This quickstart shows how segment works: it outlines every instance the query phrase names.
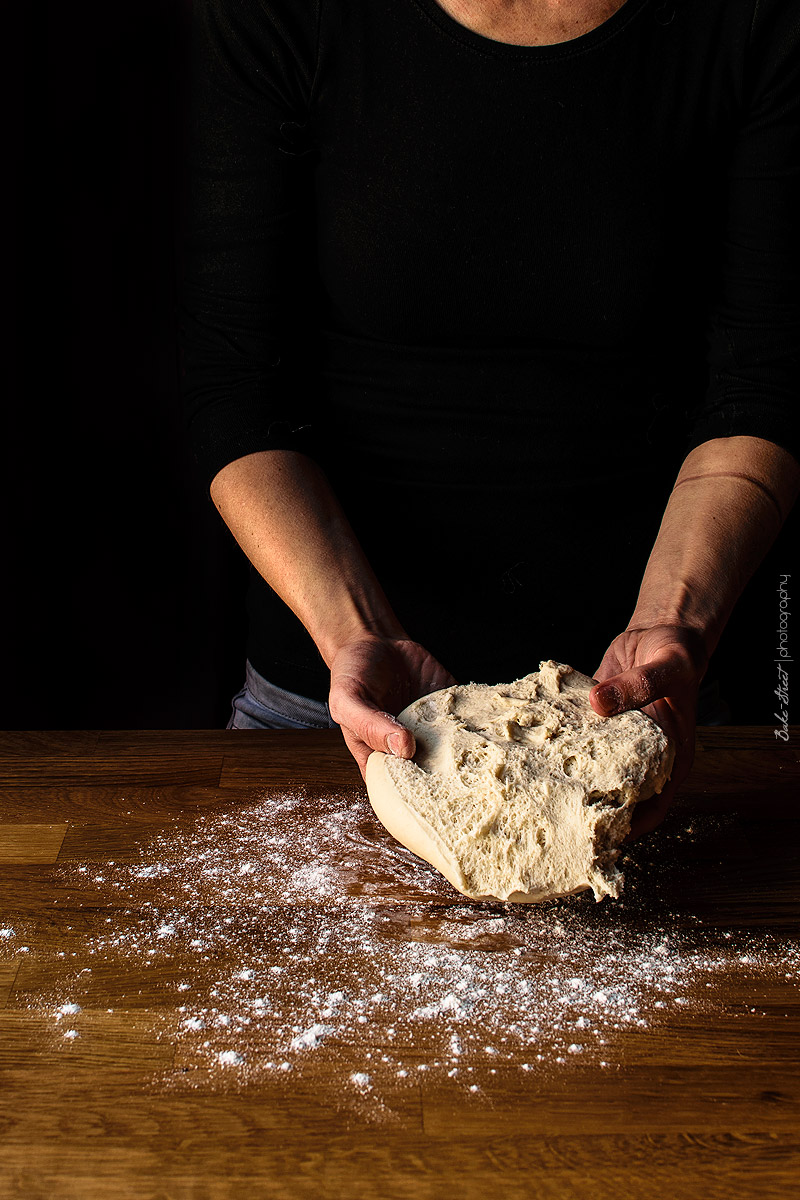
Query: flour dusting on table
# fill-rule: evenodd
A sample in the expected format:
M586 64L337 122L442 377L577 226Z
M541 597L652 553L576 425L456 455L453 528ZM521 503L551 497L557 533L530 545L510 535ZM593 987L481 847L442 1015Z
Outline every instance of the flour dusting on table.
M326 1063L341 1076L338 1087L371 1097L413 1085L427 1072L468 1095L488 1090L495 1076L570 1069L577 1064L613 1069L622 1032L638 1029L642 1035L708 1008L719 972L774 973L795 981L800 971L800 946L760 933L705 931L689 918L651 900L658 887L657 854L646 868L630 863L628 892L621 902L596 904L589 893L530 907L465 902L433 870L384 835L360 793L322 796L312 826L303 794L249 794L181 819L174 832L141 841L137 860L59 868L68 889L100 890L109 909L103 934L74 938L62 955L60 993L44 1006L63 1039L77 1039L91 1001L92 966L122 963L122 978L145 974L157 979L178 1052L171 1080L190 1087L193 1071L217 1073L220 1087L246 1086L270 1076L290 1082ZM14 954L15 930L3 928L2 952ZM121 1011L137 1002L123 991L117 1001ZM686 823L671 838L692 839Z

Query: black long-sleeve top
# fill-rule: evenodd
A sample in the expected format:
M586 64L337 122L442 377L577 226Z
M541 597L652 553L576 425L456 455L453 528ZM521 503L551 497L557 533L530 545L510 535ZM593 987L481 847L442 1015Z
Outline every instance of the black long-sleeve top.
M675 473L688 450L711 438L747 433L774 441L798 456L800 10L793 0L629 0L604 24L571 42L527 48L490 40L463 27L431 0L194 0L190 189L181 316L184 387L191 444L206 480L241 455L271 448L302 450L325 469L402 624L460 679L496 682L534 670L540 657L556 657L590 673L629 616ZM323 662L297 619L253 571L248 654L255 668L281 687L323 699L329 682ZM408 520L413 543L395 532Z

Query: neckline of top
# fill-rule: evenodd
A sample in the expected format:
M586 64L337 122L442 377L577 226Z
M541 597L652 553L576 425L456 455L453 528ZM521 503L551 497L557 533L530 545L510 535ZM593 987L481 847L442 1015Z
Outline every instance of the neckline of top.
M609 17L593 29L575 38L557 43L533 45L522 45L491 39L464 26L441 7L436 0L412 0L446 35L485 54L501 57L530 60L542 60L564 58L579 54L594 48L620 32L645 6L651 4L653 0L627 0Z

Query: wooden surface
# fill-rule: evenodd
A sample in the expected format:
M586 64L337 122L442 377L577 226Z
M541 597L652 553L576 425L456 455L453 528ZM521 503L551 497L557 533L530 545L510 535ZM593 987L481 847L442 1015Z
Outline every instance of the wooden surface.
M664 826L629 849L623 900L596 905L586 894L526 909L470 904L394 844L373 820L359 776L336 733L178 732L7 733L0 744L0 1196L86 1200L223 1197L540 1198L790 1197L800 1181L800 1011L798 1000L800 728L785 745L767 729L701 729L694 773ZM415 1009L412 991L433 990L452 986L448 972L502 983L467 1011ZM288 1045L316 1004L333 1004L332 1031L318 1047ZM320 996L343 980L340 1002Z

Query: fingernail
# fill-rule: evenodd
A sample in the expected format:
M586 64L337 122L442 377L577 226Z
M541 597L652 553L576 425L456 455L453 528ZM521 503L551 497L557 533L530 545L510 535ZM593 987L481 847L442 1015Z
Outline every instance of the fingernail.
M621 696L619 691L614 685L600 686L595 694L597 700L601 705L610 714L614 713L619 707L621 702Z
M388 753L395 756L400 756L400 736L396 734L387 735L386 741Z

